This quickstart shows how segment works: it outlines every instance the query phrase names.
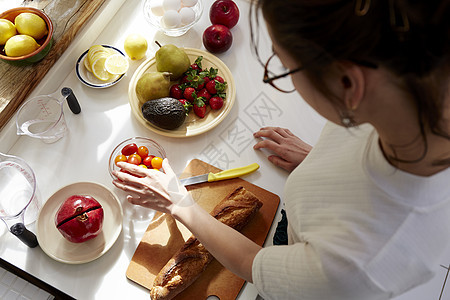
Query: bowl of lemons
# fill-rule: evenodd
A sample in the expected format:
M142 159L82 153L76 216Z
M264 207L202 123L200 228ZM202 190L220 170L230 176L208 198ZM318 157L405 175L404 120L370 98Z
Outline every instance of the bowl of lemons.
M42 11L38 9L30 7L18 7L6 11L0 14L0 59L8 63L15 65L28 65L40 61L47 55L51 48L53 43L53 25L51 19Z

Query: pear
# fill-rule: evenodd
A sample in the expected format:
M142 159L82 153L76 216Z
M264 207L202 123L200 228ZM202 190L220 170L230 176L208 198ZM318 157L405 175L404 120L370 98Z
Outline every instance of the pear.
M156 65L157 71L162 72L167 72L171 73L171 80L175 80L181 77L183 73L187 71L187 70L190 65L190 61L187 55L183 50L172 44L161 46L159 50L155 54Z
M149 72L142 75L137 82L136 87L136 93L141 105L148 101L165 97L169 96L170 86L170 74L167 72Z

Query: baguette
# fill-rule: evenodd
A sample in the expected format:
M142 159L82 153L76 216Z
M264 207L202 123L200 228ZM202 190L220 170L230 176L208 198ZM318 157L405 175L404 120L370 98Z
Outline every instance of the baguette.
M208 264L212 261L213 257L193 234L183 246L168 262L160 271L153 282L153 286L150 292L151 299L156 300L161 300L172 299L184 290L196 280L206 268ZM213 210L210 214L221 222L237 230L241 230L249 221L262 205L262 202L252 193L241 186L236 189L220 202Z

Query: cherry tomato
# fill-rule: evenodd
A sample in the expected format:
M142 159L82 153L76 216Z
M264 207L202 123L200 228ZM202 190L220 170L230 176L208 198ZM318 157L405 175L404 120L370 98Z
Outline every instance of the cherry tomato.
M119 154L121 155L116 156L115 161L116 166L118 162L127 162L127 157L125 155Z
M149 169L148 168L145 164L140 164L139 167L141 167L145 169Z
M133 154L129 156L127 162L128 160L128 163L137 165L141 164L142 159L141 158L140 156L136 154Z
M151 162L153 168L156 169L161 169L162 165L163 159L159 157L154 157Z
M147 157L149 152L148 148L144 146L140 146L137 151L137 154L142 158L143 158Z
M143 164L148 167L151 167L152 165L151 163L152 159L156 156L150 155L146 157L143 160Z
M137 152L138 148L136 144L134 143L124 146L121 152L123 155L128 156Z

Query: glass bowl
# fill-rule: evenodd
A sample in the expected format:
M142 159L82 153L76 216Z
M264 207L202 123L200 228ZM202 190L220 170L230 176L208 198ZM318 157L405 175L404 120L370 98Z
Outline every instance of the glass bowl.
M157 157L166 158L166 153L162 146L155 141L151 139L142 137L135 137L124 140L115 147L110 156L109 161L109 172L112 178L116 179L112 172L114 170L118 171L121 169L115 165L115 158L120 155L122 150L126 145L134 143L139 147L143 146L147 147L149 151L148 156L152 155Z
M186 25L174 28L169 28L164 26L164 23L161 16L154 15L151 10L151 6L153 2L161 0L145 0L143 9L144 11L144 16L147 21L148 22L160 30L165 34L169 36L174 36L172 37L180 36L184 34L198 22L202 15L203 9L202 0L198 0L196 4L192 8L195 14L195 18L194 21Z
M6 11L0 14L0 18L6 19L14 23L15 17L22 13L33 13L41 17L45 22L47 26L48 32L44 37L36 41L41 46L33 52L26 55L14 57L5 55L4 46L0 46L0 59L10 64L18 66L23 66L32 64L37 62L43 59L49 52L52 46L53 42L53 34L54 28L51 19L41 10L31 7L18 7Z

